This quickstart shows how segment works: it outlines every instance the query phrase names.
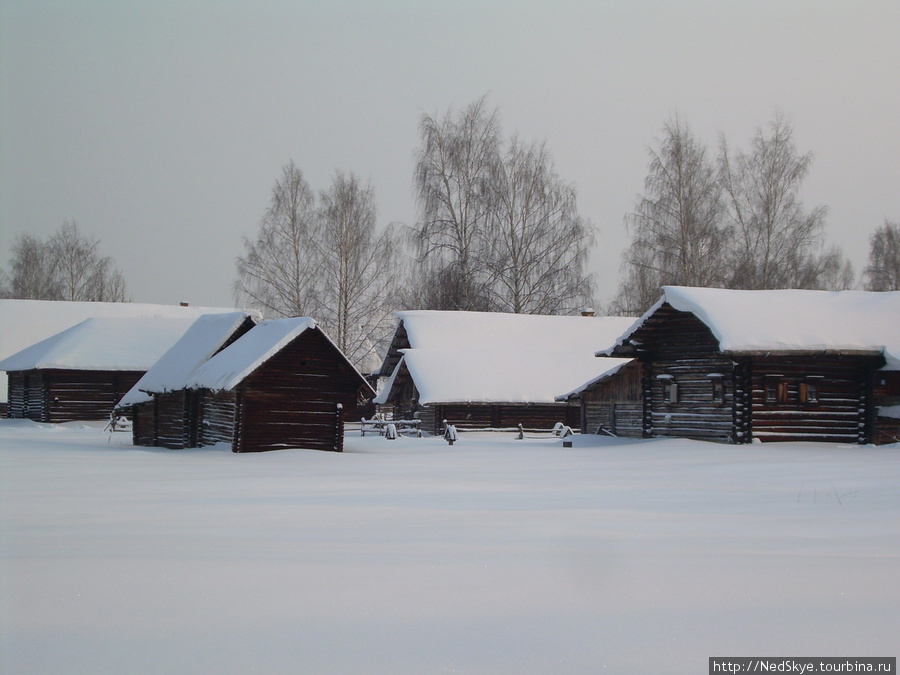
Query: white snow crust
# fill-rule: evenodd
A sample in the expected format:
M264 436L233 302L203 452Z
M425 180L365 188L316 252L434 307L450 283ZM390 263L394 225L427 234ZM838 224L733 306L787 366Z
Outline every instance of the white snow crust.
M194 318L91 318L46 339L0 361L0 370L10 371L40 369L110 370L136 371L149 369L165 351L171 347L193 323Z
M316 327L316 322L312 318L298 317L262 321L236 341L201 365L184 379L184 386L179 388L205 388L215 391L228 391L232 389L267 360L304 331Z
M236 311L231 308L150 304L144 303L64 302L28 300L0 299L0 359L4 359L26 348L90 318L186 318L195 319L204 314ZM7 401L7 374L0 371L0 401Z
M622 359L596 359L594 354L600 346L613 344L617 336L634 322L634 318L530 315L496 313L425 311L397 312L408 336L410 348L402 350L404 360L414 380L423 404L443 402L520 402L553 403L558 395L627 361ZM386 402L390 389L386 386L375 402Z
M348 432L344 454L305 450L236 455L224 444L190 451L131 447L129 433L104 434L97 425L41 425L22 420L0 420L0 672L205 675L335 673L545 675L594 673L691 675L707 672L709 656L892 656L898 653L900 590L900 446L785 444L731 446L683 440L627 440L575 435L571 449L547 437L516 440L514 434L461 433L452 448L441 438L385 438Z
M122 399L116 407L125 407L151 399L149 393L162 393L182 389L187 378L201 365L213 356L249 316L245 311L217 314L210 314L199 317L170 349L166 351Z
M707 325L718 340L723 352L767 351L772 352L811 351L854 351L883 353L887 362L886 370L900 370L900 292L785 290L752 291L664 286L662 299L617 340L616 345L622 345L646 319L665 302L680 311L691 312ZM610 348L600 354L610 353Z

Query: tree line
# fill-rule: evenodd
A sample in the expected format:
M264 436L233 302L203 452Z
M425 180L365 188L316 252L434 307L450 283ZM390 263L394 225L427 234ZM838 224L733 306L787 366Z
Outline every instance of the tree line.
M0 270L0 297L7 298L64 301L130 302L124 277L110 256L100 256L100 240L81 233L75 221L66 221L46 241L27 233L18 235L14 240L8 272Z
M243 240L243 253L237 257L233 291L237 305L261 310L266 317L313 316L355 365L380 352L393 327L392 312L402 308L566 314L593 302L594 280L585 270L597 230L578 213L576 189L558 175L551 155L544 143L503 136L498 112L481 98L463 109L421 117L413 181L417 207L416 223L378 228L375 189L352 173L335 172L329 188L315 193L293 161L282 167L255 236ZM658 299L662 284L752 289L793 288L843 289L854 286L853 268L839 248L825 246L825 206L805 208L798 194L814 158L796 150L792 126L778 113L767 126L756 129L748 152L731 148L722 135L714 154L694 136L688 124L677 116L668 121L650 153L644 191L624 220L631 240L623 255L618 291L606 312L639 315ZM0 296L34 299L127 301L125 280L112 259L99 254L99 241L81 233L74 222L66 222L46 242L25 233L15 239L8 272L0 272ZM886 222L871 235L869 260L859 283L868 290L900 290L900 223Z

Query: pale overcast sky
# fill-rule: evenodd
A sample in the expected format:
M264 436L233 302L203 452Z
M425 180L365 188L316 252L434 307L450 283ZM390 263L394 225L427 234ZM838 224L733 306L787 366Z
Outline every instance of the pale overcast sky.
M811 0L807 2L589 1L516 2L508 0L399 1L257 1L5 0L0 5L0 264L6 270L14 236L25 230L43 237L73 219L121 266L134 301L231 306L235 257L242 252L242 237L254 237L282 165L293 159L316 191L326 189L335 170L356 173L375 187L380 223L416 221L411 181L420 115L464 107L487 92L489 105L499 109L505 134L546 141L562 178L577 185L580 212L600 229L591 264L599 282L597 298L605 303L616 291L621 252L628 241L622 219L643 189L648 152L668 118L677 111L714 153L721 132L732 147L748 148L753 131L780 110L793 122L798 150L816 155L801 196L806 206L827 205L827 241L842 246L859 273L866 261L869 235L887 219L900 221L900 2Z

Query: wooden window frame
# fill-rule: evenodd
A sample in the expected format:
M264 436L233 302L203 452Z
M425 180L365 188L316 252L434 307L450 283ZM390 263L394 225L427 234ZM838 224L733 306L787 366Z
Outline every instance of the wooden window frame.
M820 405L821 399L821 385L825 376L807 376L800 384L800 402L805 405L810 406L816 406Z
M788 402L789 398L789 393L788 382L784 376L779 374L769 374L764 376L764 398L766 403L771 404L784 404Z
M662 395L663 403L667 405L678 403L678 384L675 380L674 376L670 375L658 375L657 378L662 384Z
M726 391L724 375L715 373L708 375L711 387L710 392L713 404L720 405L724 405L726 398Z

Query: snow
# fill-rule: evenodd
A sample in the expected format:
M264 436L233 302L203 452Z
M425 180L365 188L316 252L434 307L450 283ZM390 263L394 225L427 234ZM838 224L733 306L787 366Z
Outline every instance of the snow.
M428 404L444 402L535 403L554 403L560 393L570 390L588 376L599 377L629 361L624 359L598 359L590 349L579 351L560 351L545 351L525 349L511 349L503 351L473 351L416 349L404 350L404 360L417 387L420 403Z
M94 424L41 425L19 420L0 420L0 671L11 673L254 673L646 673L705 673L710 655L895 656L900 645L898 565L900 553L900 447L805 444L730 446L683 440L628 441L575 435L572 449L549 437L515 440L515 434L463 434L451 448L442 438L388 440L348 433L344 454L302 450L236 455L225 446L177 451L131 447L128 434L105 434Z
M151 399L148 393L163 393L183 388L185 379L217 352L249 316L245 311L228 313L203 315L196 320L173 346L161 356L119 403L117 407L125 407Z
M425 311L397 312L409 339L410 348L401 350L405 364L414 379L421 404L445 402L520 402L553 403L557 396L578 386L590 378L598 377L626 361L594 358L594 353L605 345L610 345L634 320L630 318L529 315L496 313ZM390 387L385 387L376 402L386 402ZM398 365L390 376L395 379Z
M884 353L887 363L885 370L900 370L900 292L781 290L752 291L664 286L662 298L615 343L621 345L654 312L665 302L680 311L691 312L707 325L718 340L722 351L736 353L758 351L782 352L797 351L852 351Z
M149 369L166 350L174 344L193 323L194 318L90 318L0 361L0 370L13 371L42 369L108 370L137 371Z
M137 303L69 302L0 299L0 359L4 359L30 346L92 317L129 318L153 317L164 318L196 318L203 314L235 311L227 308L181 306ZM7 401L7 377L5 372L0 372L0 401Z
M258 367L307 329L316 328L316 322L310 318L286 318L262 321L236 341L201 365L184 380L184 388L206 388L214 391L231 390Z

